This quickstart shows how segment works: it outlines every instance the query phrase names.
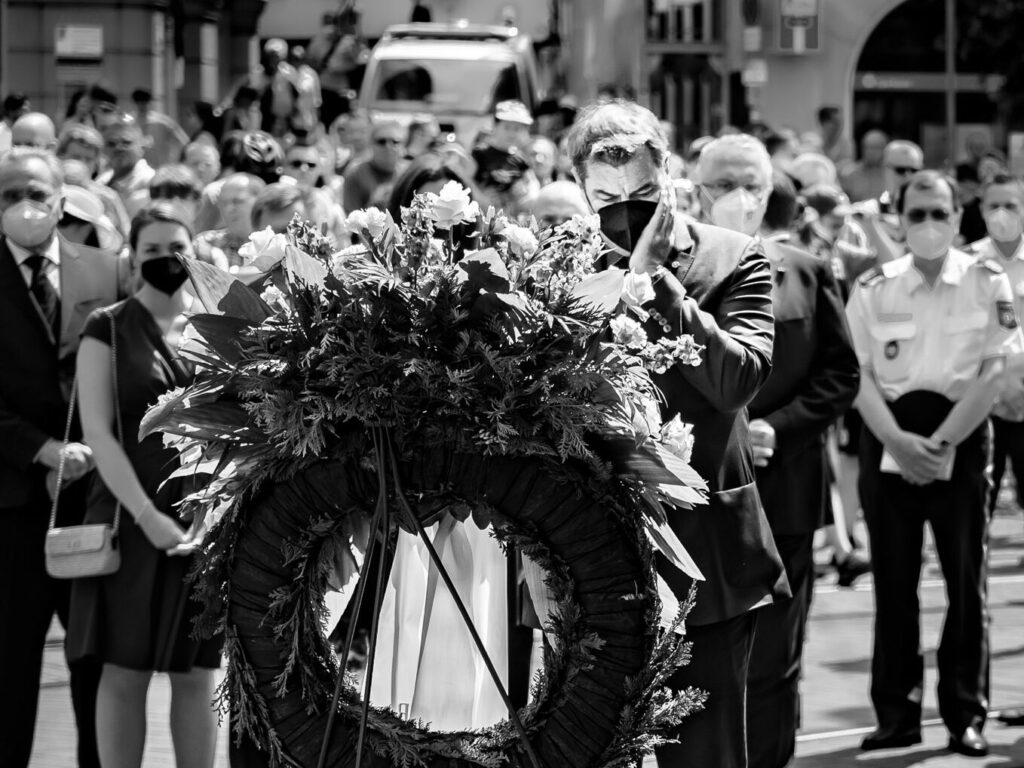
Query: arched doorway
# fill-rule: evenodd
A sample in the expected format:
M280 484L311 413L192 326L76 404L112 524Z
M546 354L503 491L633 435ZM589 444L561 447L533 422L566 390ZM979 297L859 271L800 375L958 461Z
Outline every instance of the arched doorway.
M853 83L853 125L856 138L872 128L881 128L893 136L915 140L924 148L928 165L941 165L948 155L946 147L945 0L906 0L888 13L870 34L859 56ZM1017 107L1013 85L1020 75L1019 50L1013 42L1012 32L1024 23L1024 13L1011 5L976 0L957 0L956 93L957 126L953 157L962 157L966 138L982 135L991 146L1005 149Z

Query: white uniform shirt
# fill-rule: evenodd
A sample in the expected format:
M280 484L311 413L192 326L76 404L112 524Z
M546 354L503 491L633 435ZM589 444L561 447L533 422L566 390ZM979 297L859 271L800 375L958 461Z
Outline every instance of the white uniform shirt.
M1016 316L1008 277L998 266L990 261L982 262L959 250L951 249L933 286L929 286L908 255L882 265L880 272L869 273L856 285L846 311L854 346L862 367L873 371L885 399L892 402L907 392L922 390L937 392L956 402L977 378L983 360L1024 353L1024 340Z
M1007 259L989 236L964 247L966 251L980 261L990 259L1002 266L1006 273L1010 283L1017 315L1019 322L1024 316L1024 238L1013 254ZM1007 375L1019 379L1024 377L1024 352L1007 358ZM1006 420L1021 421L1021 414L1014 412L998 398L992 413Z

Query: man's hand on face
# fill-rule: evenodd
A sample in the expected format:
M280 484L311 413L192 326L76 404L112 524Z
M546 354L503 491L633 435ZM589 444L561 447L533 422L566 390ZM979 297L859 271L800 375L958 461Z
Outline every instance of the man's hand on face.
M664 266L673 245L673 236L675 228L675 213L676 209L675 190L673 186L667 185L662 188L657 208L651 220L645 228L630 257L630 270L639 273L653 273L660 267Z

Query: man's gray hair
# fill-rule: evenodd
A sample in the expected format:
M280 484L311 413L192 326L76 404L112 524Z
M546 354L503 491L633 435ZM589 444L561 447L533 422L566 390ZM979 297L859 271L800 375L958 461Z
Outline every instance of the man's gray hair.
M64 174L62 166L54 153L44 150L27 147L14 147L0 159L0 175L9 171L12 167L24 165L28 160L38 159L48 167L55 187L60 188L64 183Z
M574 169L581 180L585 178L586 164L591 161L618 167L630 162L642 148L646 148L655 164L660 167L671 153L664 131L657 117L649 110L632 101L621 99L614 99L593 103L583 109L570 129L567 138L567 147Z
M760 165L765 184L770 188L774 169L767 148L760 140L749 134L738 133L723 135L707 143L702 149L699 156L697 166L697 176L699 180L705 178L705 172L713 160L717 157L725 157L730 158L740 154L748 154Z

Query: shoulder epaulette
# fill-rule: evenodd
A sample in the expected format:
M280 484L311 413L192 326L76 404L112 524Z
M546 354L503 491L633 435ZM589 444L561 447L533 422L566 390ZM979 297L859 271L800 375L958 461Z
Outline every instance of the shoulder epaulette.
M975 265L984 267L995 274L1001 274L1005 271L1002 265L998 263L995 259L989 258L987 259L982 259L975 262Z
M874 267L865 272L858 277L858 283L866 287L874 284L885 279L885 275L880 268Z

